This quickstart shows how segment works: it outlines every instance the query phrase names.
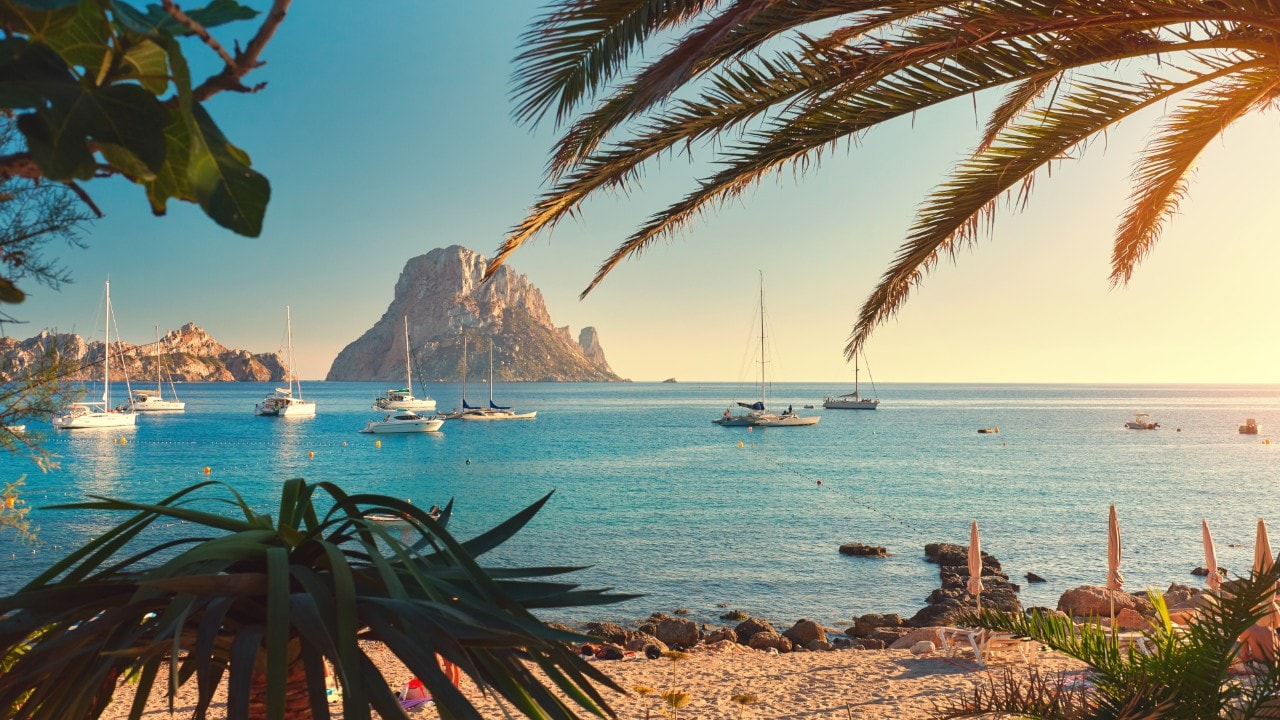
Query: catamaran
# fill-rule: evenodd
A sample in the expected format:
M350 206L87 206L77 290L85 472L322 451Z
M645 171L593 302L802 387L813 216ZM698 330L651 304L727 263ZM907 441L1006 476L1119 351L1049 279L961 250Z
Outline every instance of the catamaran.
M263 402L255 405L254 414L260 416L285 417L312 417L316 415L316 402L302 399L301 384L294 371L294 360L291 329L291 314L290 307L286 306L287 363L285 369L286 378L288 385L284 388L276 388L273 394L266 397ZM294 395L295 384L297 389L297 396Z
M382 411L401 410L426 411L434 411L437 406L437 402L429 397L417 398L412 394L411 356L407 316L404 316L404 332L406 363L406 383L404 389L388 389L383 396L376 398L373 404L373 409Z
M178 400L176 390L171 375L169 381L173 400L166 400L163 395L162 388L162 356L160 350L160 337L158 327L156 325L156 351L155 358L157 381L157 387L154 392L146 389L133 390L130 399L130 407L135 412L161 411L180 412L185 411L185 402Z
M110 284L108 280L105 284L105 314L106 318L104 335L103 380L104 387L102 399L98 402L74 402L61 413L52 417L51 422L56 429L78 429L135 427L137 415L122 408L112 408L110 398L110 356L111 352L110 331L112 316L110 297ZM126 375L126 389L128 382ZM117 330L117 343L119 339Z
M735 414L731 409L726 409L721 417L711 421L716 424L727 427L792 427L817 425L821 417L802 417L796 414L790 406L782 413L768 412L766 405L766 397L767 387L765 375L765 325L763 280L761 275L759 298L760 322L760 400L753 403L736 402L736 406L746 411Z
M472 421L525 420L531 420L536 418L537 412L517 413L509 406L499 406L495 404L493 396L494 377L493 372L493 344L491 339L489 355L490 364L489 373L489 400L488 407L478 407L469 405L466 401L465 394L466 360L466 339L464 335L462 401L462 409L454 413L448 417Z

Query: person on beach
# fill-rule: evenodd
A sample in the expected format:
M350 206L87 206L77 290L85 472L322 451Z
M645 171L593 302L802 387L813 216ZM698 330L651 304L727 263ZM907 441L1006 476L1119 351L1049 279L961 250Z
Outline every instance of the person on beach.
M1278 647L1276 631L1259 623L1248 628L1240 635L1236 662L1248 671L1273 664L1276 660Z

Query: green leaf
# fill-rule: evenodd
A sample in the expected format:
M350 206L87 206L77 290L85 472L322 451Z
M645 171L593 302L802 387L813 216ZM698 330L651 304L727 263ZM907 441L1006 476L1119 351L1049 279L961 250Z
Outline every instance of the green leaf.
M123 59L123 70L118 79L135 80L149 91L158 96L162 94L168 89L170 82L167 55L164 49L150 39L145 39L128 48Z
M0 41L0 107L12 109L34 109L42 107L48 98L55 96L73 95L79 92L79 84L62 58L47 47L21 38L7 38Z
M25 298L25 294L19 289L9 279L0 278L0 302L16 304L22 302Z
M165 214L169 197L190 201L195 201L187 176L187 170L191 153L188 124L179 111L174 109L166 109L168 116L164 131L166 143L166 159L163 165L155 175L154 179L145 183L153 214L159 216Z
M193 122L189 127L191 134L190 162L187 169L187 178L195 198L207 215L217 223L242 235L257 237L261 232L263 219L270 196L270 185L267 179L250 168L245 153L229 143L202 106L195 103L192 107Z
M165 161L164 110L154 96L136 85L115 85L81 91L74 96L65 90L52 98L50 107L19 117L19 126L27 139L33 156L47 177L57 180L92 178L97 166L88 144L90 138L124 146L152 170L160 168Z
M12 31L29 36L36 40L42 40L54 36L63 31L76 20L78 10L79 0L0 0L0 20Z
M115 2L113 6L119 18L129 29L143 33L160 32L173 36L186 36L192 34L187 28L176 21L158 5L148 5L145 13L123 2ZM206 28L210 28L236 21L252 19L258 15L258 11L231 0L214 0L209 5L203 8L185 11L188 17Z
M42 41L60 55L68 65L84 67L89 76L93 77L104 63L104 59L111 51L111 27L99 8L93 3L80 3L72 22L55 34L50 34Z
M157 174L128 149L121 146L106 142L98 142L98 148L104 158L112 167L118 170L131 180L138 183L150 183L156 179Z

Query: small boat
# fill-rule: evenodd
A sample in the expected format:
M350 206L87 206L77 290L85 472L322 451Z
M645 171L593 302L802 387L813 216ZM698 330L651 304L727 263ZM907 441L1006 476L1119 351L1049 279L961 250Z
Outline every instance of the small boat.
M67 407L63 413L53 416L51 420L52 425L58 429L91 429L102 428L135 427L137 416L123 407L113 408L110 402L110 323L112 316L110 298L110 284L108 280L105 285L105 301L106 331L104 340L103 376L104 390L101 402L76 402ZM126 388L128 383L126 376Z
M254 413L259 416L280 417L315 417L317 404L313 401L305 401L302 397L301 384L294 372L294 361L291 328L291 314L289 306L286 307L287 365L285 369L288 385L285 389L277 387L272 395L268 395L261 403L255 405ZM297 398L293 394L295 384L297 388Z
M499 406L495 404L493 397L493 344L491 339L489 357L490 361L489 378L489 400L488 407L481 407L471 406L466 402L465 395L466 351L466 339L464 335L463 372L463 388L462 409L446 417L472 421L532 420L536 418L537 411L518 413L508 406Z
M998 434L1000 431L997 425L989 428L981 428L976 431L980 434Z
M173 396L173 400L166 400L163 395L162 388L162 363L160 349L160 338L157 325L156 327L156 353L155 357L157 382L157 388L154 392L149 390L133 390L130 399L130 406L133 412L151 412L155 411L174 412L184 412L186 403L178 400L176 390L170 377L171 392Z
M406 386L402 389L388 389L383 396L376 398L373 404L373 409L384 411L394 410L433 411L438 407L436 401L428 397L416 398L412 393L411 355L407 316L404 316L404 333L406 364Z
M411 521L407 516L382 513L369 513L364 516L370 520L388 525L408 525ZM444 512L438 505L434 505L428 510L427 515L434 520L440 520Z
M725 410L722 417L712 420L713 423L724 427L787 427L812 426L818 424L821 418L817 416L803 417L796 414L790 405L784 413L771 413L766 409L765 400L767 388L765 373L766 360L765 355L765 313L763 279L761 274L759 295L760 327L760 395L762 399L753 403L736 402L737 406L747 412L735 414L729 409Z
M829 395L824 398L823 407L827 409L840 409L873 410L877 409L880 400L871 398L862 398L859 393L859 363L855 354L855 388L852 393L836 396Z
M1126 422L1124 426L1128 429L1147 430L1152 430L1160 427L1159 423L1151 420L1151 416L1147 413L1135 413L1133 420Z
M1238 430L1239 434L1257 435L1259 431L1259 427L1255 419L1251 418L1247 418L1245 424L1238 426Z
M24 435L26 430L25 424L19 424L17 425L5 425L4 429L12 435Z
M411 411L406 410L396 413L387 415L381 420L369 421L364 429L360 430L361 433L377 433L381 434L402 433L438 432L444 422L442 418L421 416Z

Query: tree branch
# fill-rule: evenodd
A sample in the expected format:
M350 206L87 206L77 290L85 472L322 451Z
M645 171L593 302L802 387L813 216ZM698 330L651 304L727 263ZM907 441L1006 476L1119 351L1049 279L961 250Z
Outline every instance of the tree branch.
M242 78L252 70L264 64L258 58L287 14L291 0L273 0L272 6L258 31L243 50L237 49L234 59L228 59L224 53L223 58L226 64L222 71L204 81L193 93L195 101L202 102L218 92L226 90L248 93L256 92L264 87L265 82L248 88L242 82ZM171 4L173 0L164 0L166 7Z
M227 66L234 66L235 62L227 51L217 40L213 38L205 27L191 18L172 0L162 0L162 6L165 12L176 21L201 39L204 43L218 54Z

